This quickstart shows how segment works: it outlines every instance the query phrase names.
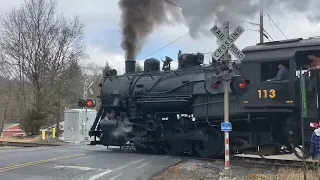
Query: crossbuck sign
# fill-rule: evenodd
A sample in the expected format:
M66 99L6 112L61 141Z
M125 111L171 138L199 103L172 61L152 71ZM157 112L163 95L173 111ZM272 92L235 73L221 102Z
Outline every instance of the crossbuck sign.
M244 30L240 25L236 28L234 32L233 32L228 36L218 27L216 25L210 30L222 43L219 47L213 54L214 59L218 61L224 54L228 49L240 62L244 57L246 56L241 52L241 50L233 43L241 36L244 31Z

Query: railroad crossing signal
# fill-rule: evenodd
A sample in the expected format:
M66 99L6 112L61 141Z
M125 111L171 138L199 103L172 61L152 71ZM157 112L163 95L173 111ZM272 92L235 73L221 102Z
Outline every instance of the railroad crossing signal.
M90 108L94 108L96 106L96 102L92 99L86 99L88 100L80 99L78 102L78 107L84 108L85 107Z
M242 52L234 43L243 33L245 31L240 25L236 28L234 32L232 32L228 37L217 25L213 25L215 26L210 30L222 43L215 51L212 56L213 56L214 59L218 61L224 54L225 52L229 50L240 62L245 56Z

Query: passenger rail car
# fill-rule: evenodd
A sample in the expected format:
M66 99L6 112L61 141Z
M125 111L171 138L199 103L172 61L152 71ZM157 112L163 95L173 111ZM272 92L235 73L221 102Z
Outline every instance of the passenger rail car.
M217 76L224 65L214 63L207 65L203 65L204 55L200 53L194 54L179 54L179 67L175 70L171 70L165 67L160 71L160 61L156 59L149 59L144 62L144 72L135 73L135 60L126 60L126 73L118 76L116 70L109 70L100 85L101 89L101 107L88 135L94 136L95 140L91 141L91 145L101 144L107 146L125 146L129 144L134 145L137 150L148 150L163 151L168 154L178 155L186 152L203 157L216 157L224 154L224 141L223 134L220 130L220 125L224 118L223 81ZM301 101L300 74L306 78L307 104L307 118L303 119L305 130L305 143L308 148L313 129L309 127L309 123L318 122L319 116L318 98L319 90L319 74L317 70L312 70L313 76L309 76L306 71L310 62L308 55L320 56L320 39L315 38L303 39L295 39L257 44L243 49L245 56L241 63L232 64L239 75L231 79L229 102L230 121L233 127L230 137L230 148L233 153L259 149L259 153L267 154L266 150L271 149L273 154L279 152L282 145L286 146L289 151L296 153L296 148L301 146ZM266 81L277 76L279 63L283 65L289 72L285 79L274 81ZM165 61L167 66L169 61Z

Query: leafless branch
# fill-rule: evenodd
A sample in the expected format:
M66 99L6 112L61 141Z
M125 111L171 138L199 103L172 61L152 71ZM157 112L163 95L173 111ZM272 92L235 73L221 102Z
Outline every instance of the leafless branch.
M57 92L61 93L61 88L56 88L57 83L63 83L70 80L64 78L68 63L71 61L78 61L86 57L85 50L85 45L83 31L83 26L78 17L69 20L61 16L56 15L56 0L26 0L24 5L18 10L14 9L9 13L5 15L0 24L2 31L0 35L1 65L2 69L6 69L8 73L21 87L25 87L26 83L32 87L33 104L35 108L40 108L43 112L43 107L47 104L46 100L52 99L48 97L54 96Z

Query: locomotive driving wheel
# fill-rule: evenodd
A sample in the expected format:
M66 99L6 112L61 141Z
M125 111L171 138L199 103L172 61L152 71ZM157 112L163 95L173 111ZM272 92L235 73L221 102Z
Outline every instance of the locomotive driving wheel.
M178 140L172 139L174 140L168 140L164 141L163 146L166 153L170 155L181 155L184 151L184 140L176 139ZM184 133L183 129L179 128L173 128L172 130L171 128L171 133L173 133L175 135L183 134Z
M198 154L202 157L205 158L209 158L209 157L213 158L219 156L223 153L223 138L222 134L215 129L213 128L205 128L207 129L202 129L201 132L207 139L204 141L197 141L195 144L195 149Z

